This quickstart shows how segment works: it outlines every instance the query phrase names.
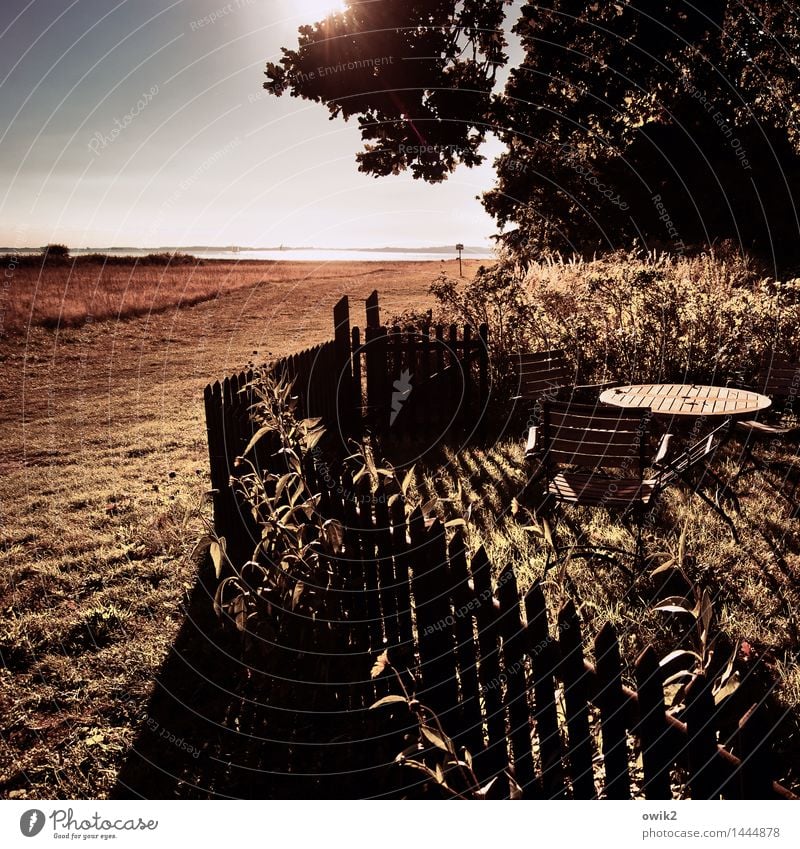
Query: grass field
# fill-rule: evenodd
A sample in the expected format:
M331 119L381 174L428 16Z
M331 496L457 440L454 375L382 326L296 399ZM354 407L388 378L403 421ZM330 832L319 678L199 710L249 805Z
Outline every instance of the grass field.
M108 792L139 725L152 685L183 618L182 603L196 576L188 556L200 525L197 506L209 483L202 397L204 384L257 362L331 338L333 305L343 293L350 295L353 321L363 324L363 300L376 288L388 313L430 306L426 290L440 270L441 263L208 264L201 267L109 269L108 286L91 270L79 279L67 269L17 270L6 291L20 320L7 321L0 345L0 550L4 564L0 578L0 717L0 795L16 797L101 797ZM132 311L136 316L100 320L99 303L111 304L109 316ZM59 312L70 319L65 328L52 320ZM26 329L35 294L34 324ZM464 273L472 273L479 263L467 262ZM188 307L187 291L197 302Z
M331 338L333 305L343 293L350 296L353 322L364 325L362 300L377 288L384 316L435 306L426 291L443 266L434 263L206 264L200 267L108 269L107 293L91 269L69 278L69 269L17 270L8 296L28 305L6 327L0 343L0 547L4 566L0 580L0 795L18 798L98 798L108 794L143 721L154 678L167 657L183 621L197 570L189 555L201 525L200 502L209 485L202 398L204 384L245 367ZM790 501L780 491L797 472L795 458L787 454L785 478L770 481L756 473L740 481L742 545L734 544L724 523L686 489L671 488L646 536L647 551L678 555L680 530L685 529L685 569L691 580L711 590L721 647L740 646L740 668L756 667L758 687L772 687L780 729L782 778L797 789L800 685L798 607L800 603L800 535ZM522 421L490 447L471 446L445 455L438 467L419 466L414 491L423 502L436 496L446 519L473 505L468 535L473 546L485 543L495 565L513 561L523 587L542 574L544 546L508 509L522 482ZM681 629L654 608L655 588L646 578L634 585L613 565L575 560L566 573L550 572L544 588L552 605L575 596L589 632L608 619L617 627L629 662L648 641L667 654ZM597 512L573 517L593 542L630 548L630 534ZM719 462L732 474L738 459L735 444ZM101 302L112 304L107 320L99 320ZM556 529L565 543L572 535L563 523ZM479 263L469 261L464 269L471 277Z

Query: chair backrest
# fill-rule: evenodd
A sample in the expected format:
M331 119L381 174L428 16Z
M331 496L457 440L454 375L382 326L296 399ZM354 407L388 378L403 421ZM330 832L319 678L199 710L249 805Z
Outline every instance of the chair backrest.
M518 397L534 401L554 397L558 391L575 383L575 372L569 365L562 349L533 353L518 353L514 355L514 363Z
M800 363L792 361L785 357L776 354L773 356L767 355L758 378L756 387L757 391L770 397L779 403L793 405L795 401L800 395Z
M561 466L578 466L622 471L628 477L642 476L650 458L649 438L651 417L649 408L622 408L609 405L590 405L568 402L546 401L541 404L540 426L542 430L542 447L545 464Z

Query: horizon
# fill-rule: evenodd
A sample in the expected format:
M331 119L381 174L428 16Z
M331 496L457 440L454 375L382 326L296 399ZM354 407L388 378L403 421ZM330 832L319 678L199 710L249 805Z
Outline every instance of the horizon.
M212 251L277 251L281 250L292 251L357 251L380 252L443 252L447 250L457 251L456 245L439 244L402 246L398 245L364 246L284 245L239 245L235 244L215 245L156 245L148 246L126 245L91 246L82 247L63 245L71 252L95 252L133 250L138 251L187 251L191 250ZM0 245L0 251L43 252L49 245L60 244L51 242L46 245L24 246ZM464 253L487 250L483 246L465 244L462 249Z

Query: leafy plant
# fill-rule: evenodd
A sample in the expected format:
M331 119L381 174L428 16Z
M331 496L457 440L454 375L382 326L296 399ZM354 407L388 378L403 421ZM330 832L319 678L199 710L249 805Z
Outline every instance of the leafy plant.
M716 705L720 704L737 690L740 682L739 675L734 666L739 650L738 643L726 661L721 666L717 656L717 649L721 642L720 634L713 631L715 617L713 600L708 590L700 587L688 577L684 567L689 558L686 552L686 527L679 537L677 554L665 560L651 572L652 578L672 572L690 589L686 594L669 596L663 599L654 607L655 611L689 618L692 622L686 633L691 648L681 648L668 653L659 664L668 673L663 685L673 707L679 706L685 699L687 688L700 673L709 676L712 682L712 691ZM677 667L682 667L673 672L668 671Z
M520 263L505 259L491 268L481 268L472 282L441 278L431 287L445 320L472 323L487 322L490 330L494 384L501 399L516 352L563 349L585 381L613 379L626 383L651 382L686 382L723 383L727 380L748 380L755 376L766 353L774 350L792 356L800 354L800 280L777 281L762 275L752 260L722 248L692 258L623 252L590 262L566 261L551 258L531 263Z
M215 611L220 618L233 624L244 637L246 653L267 653L287 612L298 618L312 618L327 612L328 558L342 553L343 527L337 519L323 517L318 510L320 495L312 491L305 470L308 456L317 446L324 433L319 419L299 419L290 380L267 373L258 374L241 392L253 391L256 401L250 410L256 431L235 465L245 471L232 479L232 486L241 494L261 532L250 560L239 568L227 556L227 541L210 532L199 541L196 551L208 551L214 563L219 582L214 601ZM268 446L262 453L265 463L257 462L256 450Z
M403 693L384 696L371 706L373 710L392 705L405 704L416 720L416 738L394 759L398 765L415 770L424 776L423 782L432 784L449 798L468 799L488 799L499 778L499 774L482 785L474 770L472 756L466 748L459 749L452 739L446 734L436 713L418 700L414 694L416 679L408 669L406 674L411 686L405 684L402 674L392 665L387 649L376 659L370 675L374 679L387 672L392 673ZM522 799L522 790L507 770L503 774L508 778L510 798Z

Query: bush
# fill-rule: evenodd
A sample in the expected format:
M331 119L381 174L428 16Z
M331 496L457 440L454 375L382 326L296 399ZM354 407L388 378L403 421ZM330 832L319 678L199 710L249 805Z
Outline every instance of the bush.
M524 267L506 260L479 272L474 281L463 284L443 277L430 289L452 320L489 323L495 376L500 379L508 372L513 352L562 348L577 365L584 379L612 379L627 383L650 382L685 382L724 383L726 379L749 380L756 374L764 354L773 349L794 358L800 353L800 278L781 282L761 276L755 265L745 257L709 252L693 258L618 254L596 261L544 261Z

